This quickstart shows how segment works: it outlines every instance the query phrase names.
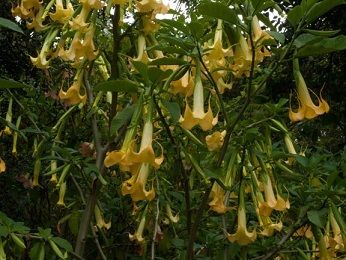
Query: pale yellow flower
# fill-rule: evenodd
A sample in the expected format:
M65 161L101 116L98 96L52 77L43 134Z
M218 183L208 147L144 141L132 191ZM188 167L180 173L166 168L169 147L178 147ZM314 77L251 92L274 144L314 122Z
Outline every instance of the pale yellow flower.
M98 0L79 0L81 4L82 4L84 8L85 7L92 9L96 9L97 10L102 8L103 6L103 5L102 1Z
M44 9L41 5L38 11L34 17L33 16L32 21L27 23L27 28L29 29L33 29L38 32L39 32L45 29L47 26L42 24L43 22L43 17L44 19L43 12L44 14Z
M96 226L100 229L104 229L103 228L107 229L107 230L111 228L111 221L110 221L107 223L105 222L104 217L99 207L97 206L99 205L95 205L94 213L96 222Z
M58 199L57 205L64 206L65 206L64 200L66 191L66 186L67 188L66 182L62 182L64 183L61 183L59 190L59 201Z
M140 244L141 244L145 241L144 240L143 234L146 222L146 211L145 211L142 216L140 223L137 229L133 235L131 234L129 234L129 239L132 241L136 241Z
M140 167L137 172L129 179L123 182L121 191L123 195L125 195L129 194L131 197L133 201L148 200L152 200L155 196L155 191L153 187L149 190L146 189L146 185L148 176L150 172L150 167L149 163L142 163Z
M159 13L163 13L161 14L167 13L167 12L169 9L169 7L164 5L161 0L140 0L142 1L137 1L137 4L136 4L138 12L144 13L153 12L154 14Z
M206 141L207 146L209 151L216 151L220 149L222 147L225 135L226 135L226 130L225 130L221 132L220 131L216 131L212 134L211 135L207 135L205 139Z
M70 19L74 11L72 4L69 2L66 3L66 9L64 6L62 0L56 0L55 7L55 11L54 13L50 12L49 15L52 20L63 24Z
M183 76L183 77L178 80L174 81L171 82L170 92L171 92L174 94L181 94L184 96L188 97L192 95L194 88L194 78L191 71L187 71Z
M70 21L69 22L71 29L83 32L87 31L89 24L87 21L91 9L89 6L85 5L84 4L79 14Z
M305 119L311 119L318 116L323 114L329 112L330 108L327 102L322 98L321 93L319 98L315 93L313 93L317 99L318 105L313 102L303 77L299 70L300 69L294 69L294 76L297 88L298 102L299 106L297 112L294 112L290 106L289 113L289 117L292 122L299 121Z
M210 209L220 214L223 214L227 212L228 208L225 204L224 202L225 200L225 192L221 186L217 183L215 182L213 185L210 195L211 200L212 199L209 203Z
M85 104L87 99L86 93L85 92L83 96L80 92L82 84L83 78L83 73L79 72L77 72L73 83L68 89L66 92L61 88L59 92L59 97L62 102L68 106L75 105L81 103Z
M179 220L179 214L175 214L177 215L173 216L172 210L169 204L167 202L166 207L166 213L169 219L172 223L177 223Z
M193 96L193 110L191 110L189 106L187 100L185 109L184 116L181 116L179 122L181 123L182 127L188 130L192 129L194 126L198 125L205 131L212 129L216 125L218 121L218 115L214 119L209 101L208 111L205 114L204 109L204 98L202 81L200 75L200 67L199 62L196 69L195 86Z
M281 232L283 225L281 221L277 222L278 223L273 223L269 216L260 216L260 225L262 229L262 230L260 233L260 235L267 236L272 236L274 232L275 231Z

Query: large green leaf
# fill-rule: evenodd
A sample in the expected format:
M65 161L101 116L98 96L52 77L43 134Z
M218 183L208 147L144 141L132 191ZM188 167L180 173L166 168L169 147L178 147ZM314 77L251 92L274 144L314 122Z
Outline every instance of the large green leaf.
M162 19L164 20L160 20L161 25L162 24L165 24L171 27L173 27L182 32L185 34L188 34L189 33L187 28L186 28L185 24L175 20L169 19Z
M234 10L229 8L228 6L221 3L211 2L207 3L203 3L199 5L197 9L200 14L205 15L224 20L232 24L239 24L239 20L237 15L235 11Z
M332 52L345 50L346 48L346 36L342 35L339 36L331 38L325 38L312 43L307 44L302 47L302 48L298 49L296 56L299 57L314 56L323 55Z
M135 105L132 105L125 108L121 111L117 113L115 117L113 118L111 123L110 132L111 136L115 135L118 130L124 125L128 122L130 122L132 116L134 112L136 107Z
M106 91L125 92L136 92L139 86L136 82L131 81L127 79L123 80L119 79L115 80L110 80L102 82L96 85L94 89L96 91Z
M303 8L299 5L291 9L287 14L287 19L291 24L291 25L295 27L299 22L302 19L304 12L303 13Z
M306 16L305 21L308 23L310 23L314 21L318 18L332 9L339 5L346 4L346 1L344 0L324 0L315 4L314 4L308 12Z
M181 59L170 57L165 57L157 59L156 59L151 62L150 61L150 65L184 65L188 64L188 62Z
M9 79L0 78L0 89L19 88L25 88L30 86L23 83Z
M14 31L24 34L23 30L15 23L13 21L0 17L0 27L3 27L11 30Z

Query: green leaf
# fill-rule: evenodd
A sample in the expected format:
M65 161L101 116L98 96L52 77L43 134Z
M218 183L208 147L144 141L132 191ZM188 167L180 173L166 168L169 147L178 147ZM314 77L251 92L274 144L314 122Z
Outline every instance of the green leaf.
M187 35L189 34L189 33L185 25L185 24L175 20L169 19L161 19L163 20L159 20L161 24L165 24L171 27L173 27Z
M339 36L331 38L325 38L312 43L313 44L307 44L298 50L296 54L297 57L315 56L322 55L332 52L345 50L346 48L346 36L342 35ZM319 36L314 36L317 37Z
M149 63L151 64L148 65L184 65L188 64L188 62L181 59L170 57L165 57L157 59L156 59Z
M291 9L287 14L287 19L291 24L291 25L295 27L299 22L302 19L303 15L304 14L302 9L304 9L299 5Z
M76 211L73 211L71 214L71 216L68 221L68 225L70 230L72 234L76 236L78 234L79 226L80 216L80 212Z
M148 77L148 66L142 62L138 61L131 61L132 64L139 73L143 78L145 82L148 82L149 78Z
M0 27L3 27L11 30L14 31L24 34L23 30L14 22L10 20L0 17Z
M13 242L19 247L23 249L27 248L26 247L26 246L23 239L19 237L15 234L14 233L10 233L10 235L12 239Z
M136 92L139 86L136 82L131 81L127 79L123 80L119 79L115 80L110 80L102 82L96 85L94 89L96 91L107 91L124 92L128 93L129 92Z
M9 79L0 78L0 90L3 89L21 88L25 88L30 87L29 85L16 81Z
M190 23L189 22L188 26L190 30L190 32L194 37L198 39L202 37L204 32L204 29L202 24L198 22L194 22L194 21Z
M170 45L179 47L184 50L188 52L193 48L194 48L194 44L191 42L187 40L185 40L175 37L164 35L160 35L159 38L159 40L163 40L167 41Z
M327 220L327 211L325 210L311 210L307 212L307 216L310 222L321 228L324 228L325 224Z
M47 240L51 237L52 233L51 235L51 230L50 228L44 229L40 227L38 227L38 230L39 234L43 239Z
M115 117L113 118L111 123L110 132L111 136L112 136L124 125L128 122L130 122L132 116L135 110L136 105L132 105L125 108L121 111L117 113Z
M52 237L51 240L52 240L60 247L64 249L69 252L73 251L72 245L66 240L62 238L58 237Z
M267 31L269 35L270 35L276 40L280 43L282 44L285 43L285 35L281 33L273 31Z
M316 42L318 42L323 39L325 38L323 37L305 33L300 35L295 39L294 44L297 48L301 48L306 45L308 44L312 44Z
M148 71L149 78L151 82L156 83L160 82L166 79L171 75L172 71L173 70L168 70L164 71L156 67L150 67Z
M337 6L344 4L346 4L345 0L324 0L315 4L314 4L308 12L306 16L305 21L308 23L310 23L314 21L321 16Z
M335 35L337 34L342 30L333 30L329 31L315 30L308 29L304 29L301 31L317 36L330 37Z
M32 247L29 253L30 259L35 260L43 260L44 258L44 243L42 242L36 242ZM43 259L42 257L43 254Z
M171 115L174 122L178 122L180 118L181 113L179 104L175 102L163 101L164 106L167 108Z
M226 21L232 24L238 25L239 24L239 20L237 15L235 11L234 10L229 8L228 6L221 3L211 2L207 3L203 3L198 6L197 9L200 14L209 16Z

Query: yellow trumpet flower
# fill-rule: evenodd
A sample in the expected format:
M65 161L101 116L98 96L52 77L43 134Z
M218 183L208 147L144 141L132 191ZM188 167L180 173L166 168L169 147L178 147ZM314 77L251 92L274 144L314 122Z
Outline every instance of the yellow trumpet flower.
M272 36L268 34L268 32L262 30L260 26L259 21L256 15L255 15L252 20L251 26L252 26L253 41L258 45L262 43L264 41L269 39L273 39L273 37Z
M181 94L186 97L188 97L192 95L194 87L194 78L191 71L187 71L183 76L181 79L174 81L171 82L170 92L171 92L174 94Z
M132 241L136 241L140 244L141 244L145 241L144 240L143 234L146 222L146 220L147 208L143 213L140 223L137 229L133 235L131 234L129 234L129 239Z
M262 230L260 233L260 235L267 236L272 236L274 232L275 231L281 232L283 225L281 221L280 221L277 223L273 223L269 216L260 216L260 225L262 229Z
M68 106L70 106L75 105L81 103L85 104L87 99L86 93L83 95L80 94L80 91L83 79L83 73L79 71L76 75L73 83L72 86L70 86L66 92L61 88L59 92L59 97L62 102Z
M6 167L5 160L4 162L0 156L0 173L1 173L6 171Z
M166 213L169 219L172 223L177 223L179 220L179 214L175 214L177 215L173 216L172 210L169 204L167 202L166 207Z
M57 203L57 205L64 206L65 206L64 199L66 191L66 182L64 182L60 185L59 192L59 199Z
M187 100L184 115L184 117L181 116L179 120L183 128L190 130L195 126L198 125L205 131L212 129L216 125L218 121L218 115L214 119L209 101L208 111L205 114L204 109L204 96L203 91L204 91L200 74L200 65L198 61L197 64L196 69L195 86L193 96L193 110L191 110L189 106Z
M164 5L161 0L140 0L142 1L137 1L137 8L138 12L143 13L153 12L153 14L160 13L167 13L167 12L169 9L169 7Z
M55 11L54 13L50 12L49 15L52 20L63 24L70 19L74 11L72 4L68 1L66 1L66 7L65 9L62 0L56 0L55 7Z
M110 220L107 224L105 221L102 213L99 207L97 206L99 205L95 205L94 214L95 214L96 226L100 229L104 228L108 230L109 229L111 228L111 222Z
M154 199L155 195L155 191L153 187L150 191L146 190L146 184L148 176L150 172L150 167L149 163L142 163L138 171L129 179L124 182L123 182L121 191L123 195L125 195L129 194L134 202L142 200L150 200Z
M139 61L146 64L150 61L148 60L150 60L146 51L146 40L144 36L143 35L139 35L137 40L138 42L137 50L138 52L138 56L132 60L135 61Z
M219 131L217 131L210 135L207 135L205 139L206 141L207 146L209 151L216 151L220 149L222 147L225 135L226 135L226 130L225 130L221 132Z
M211 197L212 199L209 203L210 209L220 214L223 214L227 212L228 208L225 204L224 202L225 200L225 192L219 184L215 182L213 185L210 195L210 199Z
M80 0L80 2L83 6L84 7L90 8L91 9L95 9L97 10L102 8L103 7L103 3L99 0Z
M225 69L224 69L228 63L226 57L230 57L233 56L233 51L231 46L226 49L223 48L222 35L223 34L222 27L222 20L219 19L218 22L214 37L214 41L212 45L207 45L204 47L211 50L206 50L206 54L204 57L204 61L208 69L211 73L214 79L217 84L220 93L223 93L226 88L230 90L232 86L232 82L228 84L224 82L223 78L227 73Z
M44 16L44 9L41 5L38 11L34 17L33 16L32 21L27 23L27 28L29 29L33 29L38 32L39 32L45 29L46 27L47 26L42 24L45 17Z
M239 199L238 214L237 219L238 217L238 224L236 233L232 234L226 233L227 237L230 242L235 242L239 244L240 245L246 245L251 243L255 241L257 237L257 233L255 229L251 232L250 233L247 229L246 222L246 215L244 197L244 188L242 183L240 190Z
M307 87L303 77L299 70L299 64L297 59L294 60L294 70L293 72L297 88L298 102L299 106L297 112L294 112L290 106L289 113L289 117L292 122L303 120L304 118L311 119L323 114L329 112L330 108L328 104L322 97L320 92L320 97L313 93L316 97L319 105L315 105L310 95Z
M163 154L163 149L161 145L159 143L159 145L161 149L161 155L158 157L156 157L152 146L153 136L153 125L151 121L152 120L147 120L147 121L144 125L143 131L140 148L139 152L130 151L130 160L132 160L136 163L148 163L154 167L155 169L159 168L164 159Z
M87 22L88 17L91 10L91 8L87 5L83 5L83 6L79 14L70 21L69 22L71 29L76 30L80 32L85 32L87 29L89 25Z

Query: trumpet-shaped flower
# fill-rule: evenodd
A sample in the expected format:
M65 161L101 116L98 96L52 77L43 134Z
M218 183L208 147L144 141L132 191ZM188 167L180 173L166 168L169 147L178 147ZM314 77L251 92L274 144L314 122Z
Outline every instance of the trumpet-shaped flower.
M344 251L345 249L344 241L343 240L340 227L337 222L332 212L330 212L329 216L330 224L332 228L333 234L333 239L335 243L335 250L340 251Z
M97 206L99 205L95 205L94 214L95 214L96 226L100 229L104 228L108 230L108 228L109 230L111 226L111 222L110 220L107 224L105 221L102 213L99 207Z
M210 199L211 197L212 199L209 203L210 209L220 214L223 214L227 212L228 208L225 204L224 202L225 200L225 192L221 186L217 183L215 182L213 185L210 195Z
M184 115L184 117L181 116L179 120L183 128L190 130L196 125L198 125L205 131L212 129L216 125L218 121L218 115L214 119L209 101L208 111L205 114L204 109L204 96L203 91L204 91L200 75L200 66L198 62L197 65L196 71L195 84L193 96L193 110L191 110L189 106L187 100Z
M69 22L71 29L76 30L80 32L86 32L89 25L87 22L88 17L91 10L91 9L89 6L85 5L84 4L79 14L70 21Z
M250 74L251 65L252 59L252 53L244 36L240 33L239 36L239 40L235 48L234 58L234 62L231 66L232 71L235 77L239 78L243 76L244 74L247 78Z
M59 201L58 199L57 205L64 206L65 206L64 200L66 191L66 186L67 188L66 182L62 182L64 183L61 183L59 190Z
M39 8L43 1L41 0L42 1L38 0L22 0L23 7L27 9L28 9L37 8L35 9Z
M280 221L277 223L273 223L269 216L260 216L260 225L262 229L262 230L260 233L261 235L266 236L272 236L274 232L275 231L281 232L283 225L281 221Z
M12 14L15 18L17 16L23 19L33 18L35 15L35 10L34 8L28 9L23 6L23 1L21 4L11 9Z
M174 81L171 82L171 86L170 91L171 92L174 94L181 94L184 96L188 97L192 95L194 87L194 81L193 76L192 76L190 71L187 71L183 76L183 77L178 80Z
M6 170L6 165L4 161L3 162L2 158L0 158L0 173L7 171Z
M43 69L49 68L49 65L50 59L47 58L50 52L50 48L58 32L58 30L56 30L52 32L46 37L43 45L40 52L37 57L32 57L30 56L31 61L35 67Z
M262 30L260 26L259 21L257 17L258 16L254 16L251 24L252 28L253 40L256 45L258 45L262 44L262 42L269 39L273 39L273 37L268 34L268 32Z
M144 240L143 234L146 222L146 209L142 216L140 223L137 229L133 235L131 234L129 234L129 239L132 241L136 241L140 244L141 244L145 241Z
M221 132L219 131L217 131L210 135L207 135L205 139L206 141L207 146L209 151L216 151L220 149L222 147L225 135L226 135L226 130L225 130Z
M45 29L46 27L46 25L43 25L44 13L44 9L41 5L39 9L39 10L36 14L32 19L32 21L27 23L27 28L29 29L33 29L38 32L39 32Z
M239 200L240 202L238 208L238 217L237 215L238 220L237 229L236 233L232 234L227 233L227 237L230 242L235 242L239 244L240 245L246 245L251 243L255 241L257 237L257 233L255 229L251 232L250 233L247 229L246 222L246 215L244 197L244 190L243 185L242 185L239 196Z
M78 71L73 83L72 86L70 86L66 92L61 88L59 92L59 97L62 102L68 106L75 105L81 103L85 104L87 97L85 92L83 96L80 93L80 89L81 89L83 73L79 72Z
M289 117L292 122L303 120L304 118L309 119L316 117L325 113L329 112L330 108L328 104L322 97L320 92L320 98L314 93L312 93L316 96L318 103L316 106L311 97L303 77L298 68L294 68L294 75L297 87L298 101L299 106L297 112L294 112L290 106L289 113ZM297 59L294 64L298 63ZM298 64L293 66L299 66Z
M153 136L153 125L151 121L152 120L146 120L148 121L144 124L143 133L140 146L139 152L137 152L131 151L129 157L130 155L130 160L132 160L136 163L148 163L154 167L155 169L159 168L164 159L163 154L163 150L161 145L159 145L161 149L161 155L158 157L156 157L152 146Z
M139 0L141 1L137 1L137 8L138 12L143 13L153 12L153 14L162 13L167 13L167 12L169 9L169 7L164 5L161 0Z
M265 176L264 179L263 183L264 189L265 201L263 202L259 201L259 206L260 214L265 216L269 216L263 212L268 212L268 207L271 209L276 209L274 210L282 211L290 208L290 204L288 199L284 200L278 193L276 198L275 196L271 180L270 180L269 176Z
M55 7L55 11L54 13L50 12L49 15L52 20L63 24L68 20L70 19L74 11L72 4L69 2L66 3L66 9L64 6L62 0L56 0Z
M231 46L226 49L223 48L222 35L222 20L219 19L217 27L215 32L214 41L212 45L206 45L205 48L207 49L206 54L204 57L204 61L207 67L211 73L214 79L217 84L220 93L223 93L226 88L229 89L232 87L232 82L228 84L224 82L223 78L227 73L225 68L228 63L226 58L233 56L233 51Z
M172 210L169 204L167 202L166 207L166 213L169 219L172 223L177 223L179 220L179 214L175 214L177 215L173 216Z
M137 41L138 41L138 45L137 50L138 48L138 53L137 57L132 60L134 61L139 61L146 64L150 61L148 60L150 60L146 51L146 40L144 36L143 35L139 35Z
M98 52L95 47L93 39L95 31L95 27L94 26L90 26L92 27L89 27L84 37L82 46L83 46L84 57L85 57L90 61L96 59Z
M134 202L142 200L150 200L154 199L155 195L155 191L153 187L149 192L146 188L147 179L150 172L150 167L149 163L142 163L140 167L137 172L129 179L125 181L122 185L122 189L121 190L123 195L125 195L129 194Z

